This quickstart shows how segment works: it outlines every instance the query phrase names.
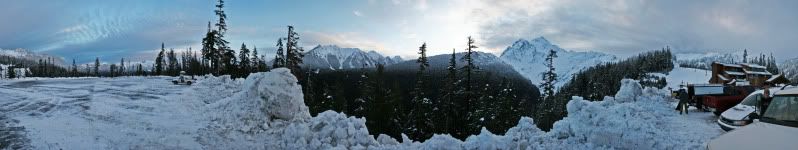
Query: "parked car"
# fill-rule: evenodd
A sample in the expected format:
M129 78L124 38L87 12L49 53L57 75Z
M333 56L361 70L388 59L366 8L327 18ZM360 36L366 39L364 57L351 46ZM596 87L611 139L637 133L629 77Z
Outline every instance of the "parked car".
M733 107L741 102L748 95L756 89L751 86L725 86L724 91L722 95L708 95L703 98L703 109L712 112L716 115L721 115L721 113Z
M728 131L747 125L753 122L753 119L749 117L753 113L757 115L761 115L760 103L764 97L764 90L757 90L746 97L738 104L730 109L723 112L720 116L717 121L718 124L723 130ZM774 93L780 90L780 88L770 88L770 97L774 97Z
M194 77L192 76L188 77L190 76L184 75L186 74L185 71L180 71L180 74L178 78L173 80L172 81L173 84L178 85L182 84L186 85L190 85L194 83L195 81Z
M724 150L733 149L794 149L798 148L798 142L795 141L798 139L798 88L790 88L776 92L771 102L761 117L752 113L749 117L756 119L752 124L736 129L709 141L706 147L708 149L720 149Z

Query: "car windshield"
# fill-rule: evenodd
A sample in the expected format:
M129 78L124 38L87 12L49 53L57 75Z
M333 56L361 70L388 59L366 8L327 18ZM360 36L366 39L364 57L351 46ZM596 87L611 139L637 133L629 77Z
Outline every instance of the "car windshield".
M789 126L798 127L798 95L779 95L774 97L770 104L768 108L762 117L762 121L777 124Z
M762 96L762 94L761 93L758 93L750 95L743 100L740 104L750 106L754 106L754 107L758 106L758 104Z

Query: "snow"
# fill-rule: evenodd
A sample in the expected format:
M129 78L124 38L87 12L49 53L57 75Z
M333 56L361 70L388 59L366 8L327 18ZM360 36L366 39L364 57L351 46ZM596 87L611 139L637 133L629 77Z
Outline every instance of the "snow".
M680 85L695 84L704 84L708 83L712 75L711 71L707 70L698 69L690 68L683 68L675 65L673 70L666 76L667 83L667 87L675 90L680 88Z
M605 97L603 101L592 102L575 96L567 105L568 116L556 123L551 131L545 132L536 127L533 119L524 117L518 121L518 125L508 130L505 135L496 135L484 129L477 135L473 135L462 141L445 134L438 134L423 142L412 141L403 135L401 140L382 135L371 136L365 125L367 118L358 118L331 111L323 112L312 118L304 103L300 87L287 69L279 68L269 72L253 74L246 79L232 80L228 76L200 78L194 86L171 85L166 77L79 78L63 79L35 79L0 81L0 95L9 95L0 100L2 114L19 121L18 126L24 126L31 145L36 149L698 149L705 142L721 133L711 113L692 112L688 115L679 115L673 110L675 101L669 98L668 90L644 88L635 80L623 80L621 90L613 97Z
M367 52L357 48L342 48L335 45L319 45L305 53L303 60L306 66L313 68L336 70L341 69L346 69L368 67L372 67L381 64L388 65L397 63L403 60L397 56L391 57L384 56L374 51L369 51Z
M545 58L550 49L556 51L558 57L554 59L555 70L558 75L558 81L554 86L560 87L569 81L573 74L577 73L581 70L603 63L617 61L617 57L609 54L594 52L578 52L565 50L551 43L543 37L539 37L530 41L524 39L520 39L510 46L506 48L500 57L503 61L509 64L518 72L538 86L543 81L540 74L548 69L544 65Z

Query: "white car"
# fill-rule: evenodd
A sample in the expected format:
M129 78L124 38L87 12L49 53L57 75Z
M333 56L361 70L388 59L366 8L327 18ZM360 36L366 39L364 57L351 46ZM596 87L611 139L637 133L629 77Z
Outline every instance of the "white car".
M193 76L190 77L186 75L185 71L180 71L180 74L178 78L173 80L172 81L173 84L178 85L182 84L185 85L190 85L194 83L195 82L195 78L194 80Z
M751 93L737 105L723 112L720 116L717 121L718 124L723 130L728 131L747 125L753 122L753 120L749 115L755 112L757 115L761 115L761 109L759 105L762 100L764 96L764 90L758 90ZM770 97L773 97L776 92L780 90L780 88L776 87L774 88L770 88Z
M734 130L709 141L706 148L709 149L718 149L722 150L733 149L743 149L747 150L754 149L798 149L798 115L798 88L790 88L776 92L774 97L762 116L754 115L749 117L755 118L754 123Z

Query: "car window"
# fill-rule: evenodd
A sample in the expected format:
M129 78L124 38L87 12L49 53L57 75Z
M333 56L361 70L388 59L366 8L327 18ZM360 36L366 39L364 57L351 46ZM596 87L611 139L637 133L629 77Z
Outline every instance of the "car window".
M758 94L754 94L750 95L744 99L741 103L742 105L753 106L755 107L758 106L759 102L762 97L762 94L760 93L756 93Z
M762 120L767 122L791 126L798 126L798 95L783 95L779 96L775 96L771 102L767 110L763 116Z

